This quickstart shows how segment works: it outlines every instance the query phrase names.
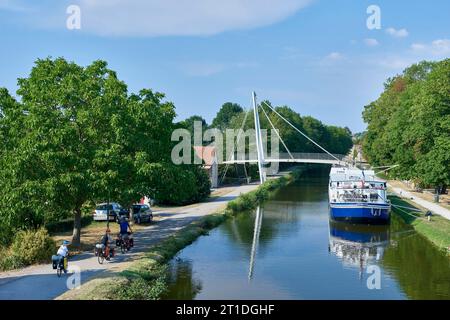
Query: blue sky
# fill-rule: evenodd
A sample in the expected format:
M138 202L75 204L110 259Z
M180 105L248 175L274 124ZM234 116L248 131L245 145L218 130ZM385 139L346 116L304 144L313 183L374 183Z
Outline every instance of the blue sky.
M303 115L311 115L328 124L347 126L355 132L366 129L361 117L363 107L378 97L387 78L399 73L410 64L426 59L439 60L450 57L450 1L362 0L230 0L226 1L210 0L70 0L38 1L0 0L0 85L15 93L17 77L27 76L36 58L63 56L84 66L99 58L108 61L109 65L129 86L129 90L135 92L142 88L150 88L165 93L168 100L174 102L180 120L194 114L202 115L209 123L223 102L232 101L250 108L251 91L255 90L260 99L270 99L274 105L288 105ZM72 4L81 8L81 30L70 30L66 28L67 7ZM369 30L366 26L368 5L377 4L381 10L381 30Z

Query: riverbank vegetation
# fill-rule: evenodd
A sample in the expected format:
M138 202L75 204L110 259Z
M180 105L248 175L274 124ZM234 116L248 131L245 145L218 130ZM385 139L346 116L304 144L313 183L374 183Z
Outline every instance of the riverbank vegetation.
M450 255L450 221L443 217L436 215L432 217L430 221L426 218L424 212L417 212L406 209L404 207L413 209L414 210L423 210L420 209L409 201L396 196L388 196L393 205L392 211L399 216L400 216L405 223L411 226L419 233L431 241L436 246Z
M397 179L414 181L419 187L434 187L444 193L450 183L450 58L439 62L423 62L411 66L401 74L387 80L384 91L378 99L365 107L363 117L368 127L363 139L363 149L365 157L374 166L381 166L400 165L388 173L390 179Z
M294 181L298 180L303 172L306 170L306 167L298 167L293 172L288 175L283 176L273 179L267 181L255 190L241 195L237 198L229 202L228 201L226 212L231 215L235 215L240 212L244 212L255 209L261 203L268 200L275 190L281 189Z

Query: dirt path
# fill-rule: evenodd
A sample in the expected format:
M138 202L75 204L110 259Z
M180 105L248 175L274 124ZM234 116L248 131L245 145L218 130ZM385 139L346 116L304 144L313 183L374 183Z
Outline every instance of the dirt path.
M224 208L229 201L234 199L241 194L256 189L258 185L248 185L232 188L228 188L227 192L216 197L207 202L189 206L164 209L154 212L155 216L162 218L154 224L134 233L135 245L132 251L124 255L119 253L113 260L100 265L92 252L87 252L76 256L69 261L69 266L75 266L80 268L81 284L95 277L106 276L111 272L119 270L142 254L151 245L170 235L194 221L206 215L212 214ZM55 271L54 271L49 264L33 266L15 271L0 273L0 300L27 299L36 299L40 300L53 299L69 290L66 283L69 277L65 276L57 278Z
M426 199L421 193L410 191L406 188L400 183L396 181L388 181L388 185L394 193L402 197L405 197L415 203L428 210L445 218L450 220L450 211L440 204L434 203Z

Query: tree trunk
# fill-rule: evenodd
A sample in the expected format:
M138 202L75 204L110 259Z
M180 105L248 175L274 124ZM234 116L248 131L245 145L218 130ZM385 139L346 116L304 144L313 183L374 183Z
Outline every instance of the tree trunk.
M81 208L79 207L74 210L74 224L72 241L72 245L76 247L79 247L81 243Z

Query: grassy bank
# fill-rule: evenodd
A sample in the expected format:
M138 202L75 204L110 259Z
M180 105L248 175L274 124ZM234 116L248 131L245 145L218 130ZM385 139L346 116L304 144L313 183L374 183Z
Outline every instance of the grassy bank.
M167 272L167 264L179 251L192 243L199 237L206 234L229 218L240 212L252 210L259 204L269 199L274 192L299 178L303 171L296 171L289 175L269 180L254 191L241 195L234 200L229 202L225 210L215 214L207 216L189 225L153 247L139 259L135 261L125 270L112 277L94 279L86 284L79 290L69 291L58 299L76 299L89 300L94 299L109 300L113 299L126 300L136 300L159 299L166 291L168 285Z
M409 207L416 209L423 210L423 212L413 212L406 209L393 207L393 212L401 217L405 223L412 226L419 233L425 237L440 249L450 254L450 221L443 217L436 215L432 217L431 221L428 221L424 214L425 210L414 205L409 201L396 196L388 196L394 206Z

